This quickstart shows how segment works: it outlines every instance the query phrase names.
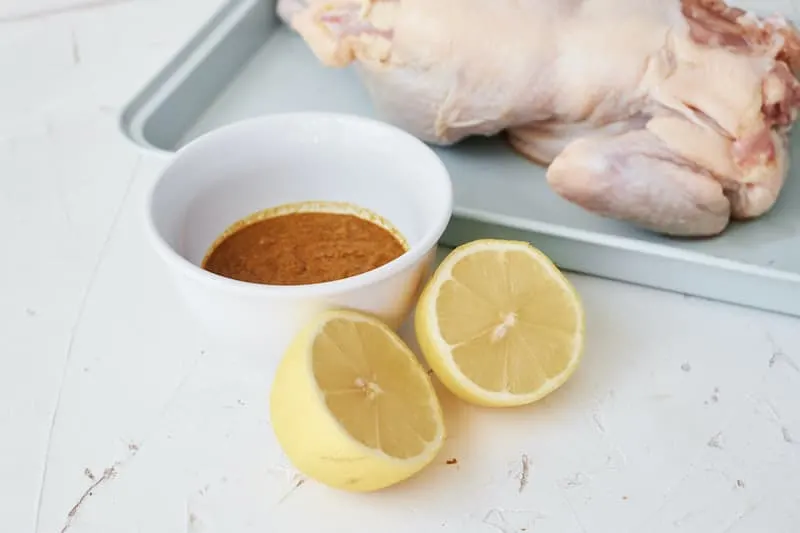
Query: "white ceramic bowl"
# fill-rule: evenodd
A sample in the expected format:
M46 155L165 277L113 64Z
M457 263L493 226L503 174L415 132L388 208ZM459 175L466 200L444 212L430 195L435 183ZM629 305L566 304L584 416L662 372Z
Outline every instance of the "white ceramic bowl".
M281 352L288 342L315 313L334 307L344 307L374 313L396 329L408 315L435 254L435 247L448 222L452 209L452 187L447 170L432 150L416 138L390 125L354 116L323 113L289 113L247 120L210 132L182 148L151 189L147 205L148 232L155 250L166 262L188 307L212 334L241 348ZM199 266L211 245L228 226L254 212L283 204L312 201L344 201L373 211L390 221L408 241L409 250L394 261L364 274L332 282L298 286L270 286L242 282L212 274Z

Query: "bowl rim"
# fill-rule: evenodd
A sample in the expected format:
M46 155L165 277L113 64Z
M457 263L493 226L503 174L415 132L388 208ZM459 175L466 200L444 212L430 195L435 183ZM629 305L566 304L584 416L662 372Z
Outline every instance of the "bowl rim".
M152 182L145 196L146 234L160 257L184 275L202 283L215 285L222 289L279 297L322 296L344 293L378 283L414 266L437 245L452 216L453 204L453 189L450 174L438 155L424 142L402 129L384 121L345 113L329 112L300 111L275 113L236 121L212 130L197 137L177 150L169 162ZM234 131L257 125L267 126L272 122L310 119L330 121L349 122L362 127L384 130L386 134L411 141L416 150L423 152L430 157L432 165L431 171L441 183L444 189L436 222L414 243L409 243L408 251L393 260L375 269L347 278L314 284L292 285L269 285L237 280L209 272L184 257L168 244L157 227L154 218L154 202L159 186L169 171L186 153L197 149L198 145L227 135Z

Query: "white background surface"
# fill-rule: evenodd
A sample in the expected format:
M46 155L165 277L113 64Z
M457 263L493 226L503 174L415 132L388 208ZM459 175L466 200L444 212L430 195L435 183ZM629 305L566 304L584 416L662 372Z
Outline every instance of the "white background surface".
M439 461L413 481L377 495L352 495L333 492L294 475L276 446L266 417L270 360L238 356L210 343L188 318L142 235L142 193L165 163L157 156L141 152L118 133L117 114L126 101L217 8L221 0L3 0L0 4L0 218L3 246L0 258L0 523L4 532L109 533L303 531L645 533L794 533L800 530L800 320L579 276L571 276L587 307L588 335L585 362L567 386L537 406L517 410L491 411L467 407L443 394L450 439ZM787 2L769 2L786 13L795 14ZM522 461L528 464L527 484L521 483Z

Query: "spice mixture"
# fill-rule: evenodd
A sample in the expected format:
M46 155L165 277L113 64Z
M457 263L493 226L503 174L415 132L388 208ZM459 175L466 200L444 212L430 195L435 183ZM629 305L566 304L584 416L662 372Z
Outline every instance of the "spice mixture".
M305 213L292 213L262 220L244 226L222 240L208 255L202 267L219 275L242 281L273 285L292 285L311 284L337 280L361 274L379 267L402 255L406 250L405 245L392 233L379 225L354 215L334 213L309 212Z

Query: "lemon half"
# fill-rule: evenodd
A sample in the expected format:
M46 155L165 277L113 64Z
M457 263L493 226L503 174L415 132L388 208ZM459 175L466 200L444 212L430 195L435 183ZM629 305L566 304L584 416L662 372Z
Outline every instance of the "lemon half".
M357 312L339 310L322 313L295 338L277 370L271 393L270 405L272 426L280 445L294 466L309 477L332 487L353 491L372 491L398 483L416 474L435 458L444 443L445 431L441 408L428 375L405 343L387 326L375 318Z
M568 280L542 252L525 242L480 239L457 248L442 262L425 288L418 303L415 327L420 346L429 364L446 387L463 400L483 406L517 406L535 402L560 387L573 374L581 359L584 340L584 313L579 296Z

